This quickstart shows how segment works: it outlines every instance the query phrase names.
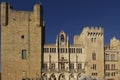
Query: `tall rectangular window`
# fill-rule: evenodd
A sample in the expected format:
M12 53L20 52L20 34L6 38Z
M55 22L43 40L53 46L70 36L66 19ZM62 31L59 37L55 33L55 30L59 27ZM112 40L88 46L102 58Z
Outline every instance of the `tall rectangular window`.
M115 64L111 64L111 69L115 69Z
M61 69L64 70L65 68L65 63L61 63Z
M96 64L93 64L93 70L96 70Z
M60 48L60 52L63 53L64 53L64 48Z
M91 42L94 43L96 42L96 38L91 38Z
M96 60L96 53L92 53L92 60Z
M22 59L26 59L26 50L22 50Z
M106 64L105 67L106 70L109 70L110 68L110 64Z
M109 54L105 54L105 60L107 60L108 62L109 58Z
M80 62L78 65L78 70L82 69L82 64Z
M47 63L44 63L43 66L44 69L47 69L48 68Z
M44 52L47 53L49 52L49 48L44 48Z
M74 69L74 64L72 62L70 65L70 69Z
M111 60L115 60L115 54L111 54Z
M51 69L54 70L55 70L55 63L52 63L51 65Z

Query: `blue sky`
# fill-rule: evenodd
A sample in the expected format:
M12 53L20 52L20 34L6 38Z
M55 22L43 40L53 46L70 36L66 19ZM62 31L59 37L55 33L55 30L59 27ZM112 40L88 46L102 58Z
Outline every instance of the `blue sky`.
M80 34L82 30L85 26L102 26L104 29L105 39L105 43L109 43L109 40L114 36L116 36L119 40L120 38L120 2L119 0L0 0L0 2L5 1L11 4L13 8L13 9L18 10L33 10L33 6L34 4L39 2L40 1L44 9L44 19L46 23L46 43L54 43L56 38L56 35L59 34L60 31L63 30L69 35L70 41L71 42L73 42L73 36L76 34Z

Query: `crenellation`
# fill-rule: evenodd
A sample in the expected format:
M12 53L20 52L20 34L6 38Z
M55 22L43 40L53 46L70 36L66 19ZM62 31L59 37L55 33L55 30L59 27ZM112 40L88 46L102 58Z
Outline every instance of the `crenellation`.
M100 26L94 26L94 29L97 30L98 30Z
M35 20L35 24L38 26L42 26L43 24L43 17L39 15L44 15L40 12L42 12L42 6L40 4L36 4L34 7L34 12Z
M1 5L1 25L6 26L8 23L8 12L9 14L8 10L9 12L8 7L8 3L4 2L2 2Z

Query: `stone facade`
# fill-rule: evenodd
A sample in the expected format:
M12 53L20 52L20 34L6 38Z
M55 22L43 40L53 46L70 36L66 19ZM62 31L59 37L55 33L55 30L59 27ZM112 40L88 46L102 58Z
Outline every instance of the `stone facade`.
M85 55L86 53L85 61L87 64L85 70L86 68L86 73L90 75L90 76L94 78L95 77L96 79L96 77L100 79L104 79L104 32L102 28L92 27L91 28L87 27L85 28L84 28L81 34L74 37L74 44L80 44L84 45L85 49Z
M120 41L114 37L111 41L109 45L104 46L104 32L103 28L99 27L85 27L81 33L82 34L76 35L74 37L74 43L72 44L69 43L69 38L68 36L63 30L57 35L55 44L46 44L45 41L45 28L43 20L43 15L42 6L39 4L35 4L34 7L33 11L18 11L12 10L11 6L7 3L2 1L1 6L1 38L1 60L2 64L1 73L1 80L119 80L120 78L120 46Z
M2 2L1 5L1 54L2 70L1 68L2 76L2 80L18 80L35 79L35 80L40 78L41 77L42 63L42 57L44 40L44 29L42 15L42 9L41 5L37 4L35 4L34 9L33 11L18 11L12 10L11 6L7 3L6 2Z
M60 80L64 79L65 80L75 80L80 79L83 74L84 76L85 70L85 57L84 46L79 44L69 44L69 40L67 35L66 35L64 31L61 31L59 35L57 36L56 40L56 44L45 44L44 47L44 57L43 62L44 60L42 75L44 80L48 79L49 77L52 80L56 80L54 79Z
M120 48L119 44L120 46L120 41L114 37L110 40L110 45L105 45L105 77L106 75L105 79L108 80L119 80L120 78L120 66L119 68L120 64Z

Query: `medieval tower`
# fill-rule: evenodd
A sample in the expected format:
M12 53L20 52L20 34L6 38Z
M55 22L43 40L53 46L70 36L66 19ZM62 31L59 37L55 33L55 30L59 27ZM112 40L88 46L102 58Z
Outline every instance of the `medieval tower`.
M33 79L37 80L40 79L41 75L41 71L42 67L41 68L42 60L42 56L44 40L44 32L43 17L42 6L39 4L35 4L34 6L34 10L32 11L18 11L12 10L11 6L7 3L6 2L2 2L1 5L1 42L1 54L2 70L1 68L2 76L2 80L35 80Z
M96 77L96 76L101 80L105 79L104 78L104 32L102 28L94 27L88 28L90 27L86 27L86 29L85 27L80 35L76 35L74 38L74 44L80 44L84 45L85 49L85 55L86 53L85 58L85 69L86 73L92 77Z

